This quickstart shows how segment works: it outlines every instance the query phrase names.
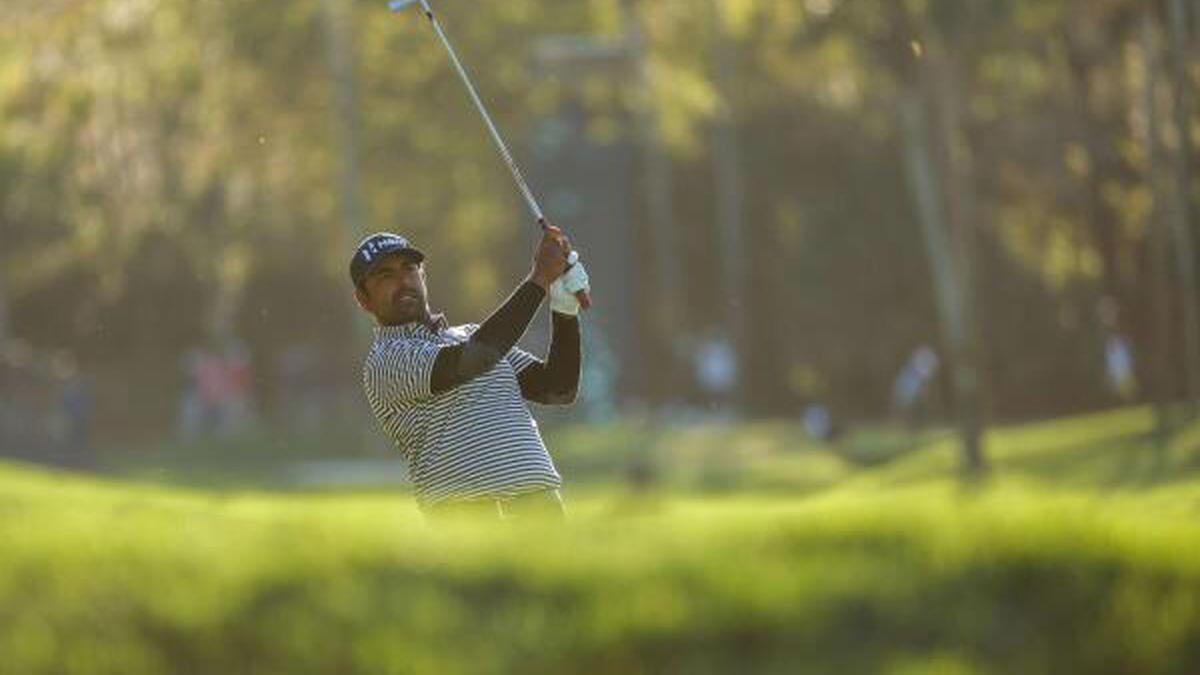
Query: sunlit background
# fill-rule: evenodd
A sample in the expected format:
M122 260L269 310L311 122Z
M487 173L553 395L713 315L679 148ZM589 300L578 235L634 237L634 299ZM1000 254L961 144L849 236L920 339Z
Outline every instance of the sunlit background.
M359 383L372 325L354 303L347 268L356 241L378 229L402 233L426 252L432 306L458 324L483 320L527 274L538 231L437 39L417 10L392 15L383 0L5 0L0 7L0 605L0 653L14 654L16 672L730 672L744 668L773 672L1197 672L1200 623L1200 529L1200 305L1196 227L1200 9L1191 0L438 0L434 6L550 218L568 232L590 271L596 307L584 317L585 364L580 399L572 408L533 410L565 481L578 529L539 534L555 545L537 556L489 528L456 537L423 528L408 491L404 462L372 419ZM549 330L542 316L521 344L543 354ZM468 633L481 661L452 649ZM320 634L339 635L337 646L312 646Z

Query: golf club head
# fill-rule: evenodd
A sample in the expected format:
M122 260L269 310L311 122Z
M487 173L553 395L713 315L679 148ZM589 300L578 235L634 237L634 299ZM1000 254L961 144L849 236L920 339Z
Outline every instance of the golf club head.
M391 0L388 4L389 10L394 13L401 12L409 6L418 3L420 0Z

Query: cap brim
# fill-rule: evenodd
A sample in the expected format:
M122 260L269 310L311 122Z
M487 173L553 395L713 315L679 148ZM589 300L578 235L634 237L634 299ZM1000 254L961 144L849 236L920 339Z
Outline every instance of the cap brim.
M426 256L423 252L416 248L412 247L406 247L387 252L387 253L381 257L387 257L388 255L399 254L403 254L408 255L416 259L417 262L423 262Z

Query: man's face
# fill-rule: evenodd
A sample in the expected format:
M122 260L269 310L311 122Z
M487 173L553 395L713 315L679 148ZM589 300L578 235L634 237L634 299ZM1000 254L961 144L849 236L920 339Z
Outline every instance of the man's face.
M395 253L377 261L354 294L361 307L374 316L380 325L387 326L427 320L429 314L425 276L423 265L404 253Z

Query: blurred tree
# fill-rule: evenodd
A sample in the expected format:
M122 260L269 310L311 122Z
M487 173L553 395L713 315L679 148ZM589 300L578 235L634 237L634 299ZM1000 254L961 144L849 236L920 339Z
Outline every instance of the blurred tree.
M1157 296L1149 213L1153 202L1138 107L1145 101L1138 53L1143 4L1132 0L1005 0L1001 2L850 0L724 0L717 5L725 35L712 30L712 14L682 0L638 4L654 125L662 133L657 152L659 213L642 227L678 221L678 334L696 338L733 320L744 332L740 347L749 414L792 415L817 398L845 417L877 417L887 412L893 379L914 348L938 341L938 306L962 312L962 357L989 376L988 411L1001 418L1069 412L1121 401L1102 387L1105 330L1129 336L1143 380L1156 353L1152 301ZM183 352L192 344L233 336L268 356L290 329L315 336L332 359L361 351L342 312L354 312L345 278L348 184L361 194L361 227L404 231L429 251L432 301L458 321L478 319L525 269L532 232L506 174L435 39L417 16L391 16L379 2L338 2L346 46L331 79L328 0L289 3L108 0L87 3L8 0L0 10L0 280L13 334L41 345L68 348L115 374L107 385L141 398L148 425L160 419ZM529 68L531 37L592 33L615 41L627 32L621 0L566 3L514 0L468 6L445 3L443 17L500 125L519 150L532 125L566 100L561 89ZM579 77L571 96L611 117L639 109L640 87ZM922 235L932 213L945 223L943 277L961 280L958 299L935 296ZM690 384L669 382L657 351L642 370L659 400L688 397ZM1196 125L1177 64L1171 72L1176 106L1160 125L1165 132ZM742 210L740 284L722 282L733 210ZM353 117L334 83L356 83L358 153L337 124ZM940 195L921 197L909 187L915 148ZM1184 143L1173 144L1174 203L1188 199ZM1175 257L1171 309L1187 308L1185 259ZM1187 323L1173 310L1171 358L1186 363ZM743 199L730 190L728 141L736 136ZM1114 328L1093 315L1105 297L1118 305ZM901 125L898 106L920 113ZM342 385L356 384L350 364Z
M1183 358L1186 387L1190 415L1195 415L1200 404L1200 291L1197 287L1195 237L1192 214L1192 179L1191 156L1193 151L1191 114L1192 86L1188 73L1190 13L1197 11L1183 0L1168 0L1167 27L1171 60L1171 85L1173 104L1172 196L1170 214L1175 242L1176 263L1180 277L1181 305L1183 316Z
M890 60L896 65L900 88L899 113L909 178L920 218L936 292L945 343L949 356L962 444L964 474L975 478L984 474L982 378L973 265L976 256L973 249L974 208L965 141L962 137L957 58L965 45L963 21L973 3L949 10L936 3L925 13L902 4L892 4L895 35L890 38Z
M746 308L748 301L745 284L746 271L745 248L743 240L744 185L741 148L734 94L737 78L737 57L734 45L727 34L729 18L726 9L716 0L708 0L712 24L709 36L712 46L713 77L719 99L718 110L712 125L712 136L715 209L719 232L718 247L721 252L721 291L725 294L727 315L721 333L734 346L734 405L745 407L747 399L743 358L746 348Z
M1146 181L1149 186L1151 202L1148 215L1149 265L1153 291L1150 301L1153 313L1154 349L1153 361L1155 370L1154 389L1156 408L1156 426L1160 456L1166 447L1172 427L1170 411L1171 401L1171 374L1174 367L1170 326L1171 300L1172 291L1169 267L1169 240L1164 205L1159 130L1158 80L1160 67L1157 23L1151 7L1145 6L1140 15L1140 46L1141 76L1143 96L1135 113L1140 117L1144 147Z

